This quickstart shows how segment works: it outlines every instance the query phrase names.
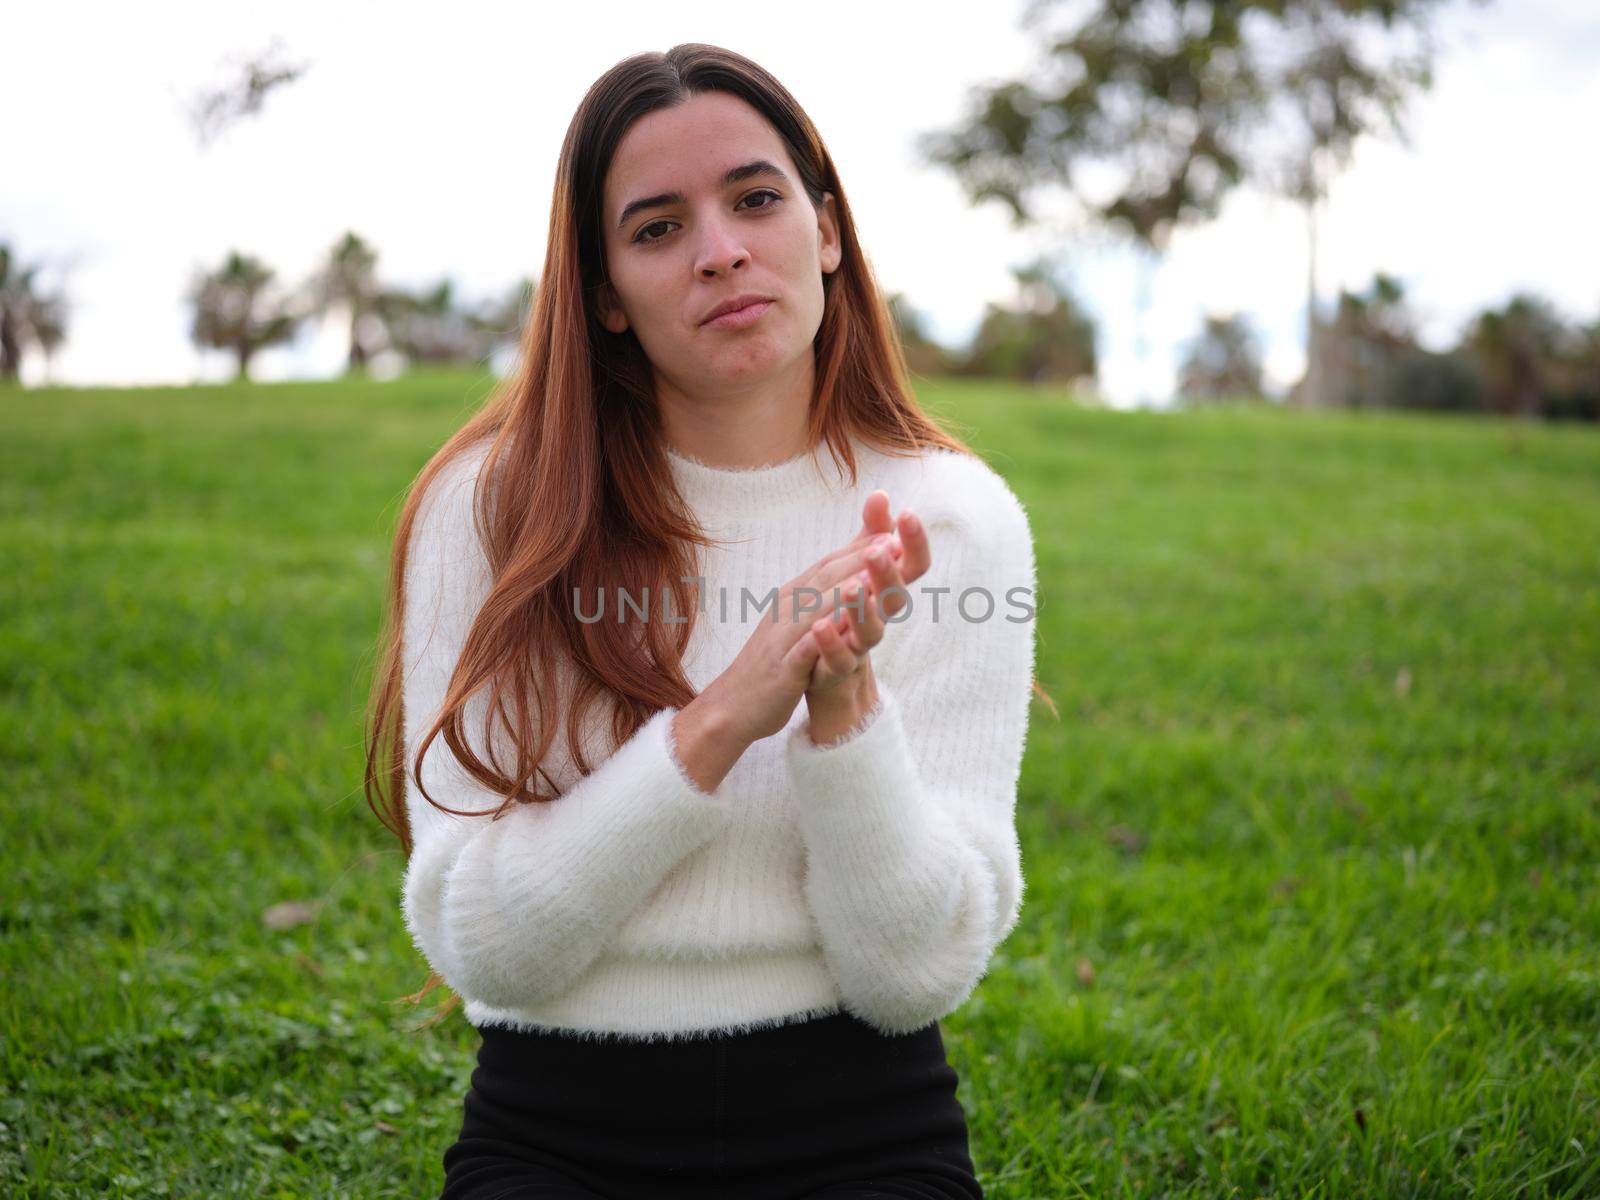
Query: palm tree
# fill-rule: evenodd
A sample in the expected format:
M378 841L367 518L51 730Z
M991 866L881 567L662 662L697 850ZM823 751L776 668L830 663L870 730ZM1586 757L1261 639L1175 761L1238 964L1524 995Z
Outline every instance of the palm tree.
M1318 322L1316 365L1321 377L1314 382L1309 369L1292 394L1310 406L1307 392L1313 385L1321 387L1319 405L1353 407L1380 406L1393 402L1396 371L1418 353L1414 319L1405 301L1405 289L1398 279L1380 272L1362 294L1340 290L1332 319Z
M1547 302L1531 295L1515 295L1502 310L1482 312L1472 327L1466 340L1481 364L1491 399L1498 410L1524 416L1536 415L1540 409L1545 384L1563 336L1562 322Z
M237 358L236 381L247 381L250 360L259 349L291 339L306 314L291 300L278 297L271 285L275 272L255 257L232 251L219 271L194 275L187 297L195 308L190 337L201 347L231 351Z
M15 382L19 379L22 355L30 343L38 346L45 355L47 378L52 354L64 338L66 303L61 293L44 294L38 286L39 263L24 267L16 258L9 244L0 243L0 382Z
M26 313L26 323L32 330L34 339L45 359L44 379L46 383L51 382L54 354L65 338L66 307L64 298L59 295L41 295L36 293L32 297L32 302Z
M468 313L457 305L452 281L446 277L431 289L417 294L397 289L384 292L379 308L393 344L411 363L471 363L487 352L487 346Z
M377 252L354 232L347 232L331 250L325 263L310 281L308 304L313 311L324 314L336 306L346 308L349 318L349 342L347 372L364 371L376 345L374 326L383 321L385 314L382 303L384 292L376 277Z
M487 363L500 343L516 341L525 322L537 283L530 277L521 280L503 295L470 308L458 301L453 282L447 277L426 291L415 294L399 288L383 290L374 307L387 329L392 346L404 354L410 362L480 364Z

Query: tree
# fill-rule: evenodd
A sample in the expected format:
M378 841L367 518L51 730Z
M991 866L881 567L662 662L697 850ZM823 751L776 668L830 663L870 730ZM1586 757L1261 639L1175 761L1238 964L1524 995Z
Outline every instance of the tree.
M1567 331L1562 344L1562 352L1556 365L1554 386L1547 397L1544 411L1547 416L1600 421L1600 319L1586 326L1574 326Z
M1127 234L1140 252L1140 282L1136 315L1136 341L1142 359L1154 266L1176 227L1215 216L1226 193L1245 176L1246 144L1240 133L1257 101L1249 60L1240 53L1240 28L1231 6L1135 1L1104 3L1069 36L1052 41L1039 80L1013 80L974 90L969 113L954 130L923 134L918 147L927 161L950 168L975 204L994 198L1008 206L1015 226L1038 221L1031 195L1053 185L1063 187L1090 220ZM1038 24L1049 4L1035 0L1024 15L1025 26Z
M323 265L308 282L306 303L310 310L324 315L336 307L347 311L349 320L347 372L362 371L383 337L383 290L376 277L377 252L354 232L347 232L331 249Z
M290 64L278 60L283 48L280 40L275 38L266 50L233 58L224 68L229 76L227 82L219 86L199 91L188 104L188 116L200 146L203 150L226 129L242 117L256 115L261 112L268 94L297 79L305 72L308 64Z
M1073 31L1046 37L1047 61L1036 80L1011 80L975 89L969 111L955 130L923 135L918 144L925 159L952 170L975 204L993 198L1008 204L1016 225L1036 220L1028 196L1045 186L1060 186L1091 220L1125 231L1149 254L1160 253L1175 227L1214 217L1229 190L1247 180L1304 201L1314 228L1316 202L1360 135L1398 124L1402 102L1414 87L1427 85L1432 53L1426 20L1444 0L1103 0ZM1308 272L1308 362L1315 360L1315 263ZM1058 0L1032 0L1023 24L1037 25ZM1421 49L1395 51L1392 36L1407 28L1417 31Z
M1558 363L1568 333L1549 302L1529 294L1517 294L1501 310L1487 310L1475 319L1465 341L1478 361L1492 405L1497 411L1522 416L1534 416L1540 411L1549 381L1560 371Z
M1483 388L1481 378L1470 357L1457 349L1436 353L1414 345L1402 352L1389 367L1378 400L1387 407L1445 411L1476 412L1483 408Z
M1179 392L1191 403L1262 396L1262 368L1258 340L1247 319L1236 315L1227 317L1205 316L1201 334L1189 347L1179 374Z
M538 283L536 276L529 276L521 279L504 291L500 298L487 301L480 309L476 319L491 337L493 346L517 342L526 323L536 295Z
M24 266L8 243L0 243L0 382L16 382L20 376L22 356L29 346L37 346L45 356L47 377L52 355L65 336L66 300L60 291L45 293L39 282L44 264L36 263Z
M1403 285L1395 278L1379 272L1363 294L1340 290L1332 320L1317 324L1315 360L1322 366L1316 380L1309 371L1292 394L1299 403L1312 404L1303 392L1314 385L1322 388L1322 403L1334 403L1349 407L1388 406L1393 403L1391 376L1399 363L1417 350L1413 317L1405 306Z
M250 360L261 348L290 340L306 314L292 299L278 296L273 286L274 271L253 257L233 251L215 273L196 272L186 295L194 310L190 337L200 347L226 350L236 355L238 381L247 380Z
M1318 362L1322 364L1325 401L1353 408L1369 407L1475 411L1482 407L1483 392L1478 371L1470 358L1459 350L1432 352L1419 345L1416 320L1406 302L1403 283L1391 276L1378 272L1364 292L1340 291L1331 320L1318 324ZM1303 389L1310 382L1304 378L1298 386Z
M34 341L45 359L44 378L47 384L52 378L55 352L65 340L66 330L67 308L65 298L58 293L46 294L35 292L25 311L25 325L32 330Z
M1363 134L1382 133L1405 138L1403 115L1410 95L1431 86L1434 51L1429 23L1435 9L1447 0L1299 0L1283 5L1281 20L1288 52L1269 80L1269 93L1276 105L1292 112L1288 152L1266 176L1283 193L1306 207L1308 247L1305 404L1318 408L1326 403L1317 333L1317 211L1335 174L1348 166L1355 143ZM1413 38L1409 41L1398 35L1408 30Z
M502 296L471 307L458 303L453 282L447 278L417 294L398 288L385 289L378 298L376 310L389 334L389 345L413 362L481 364L488 361L497 347L518 337L532 302L535 284L531 277L518 282Z
M1069 292L1057 282L1051 266L1042 259L1013 270L1018 290L1017 302L1010 307L990 303L971 344L959 366L959 374L1023 379L1036 383L1052 380L1070 382L1096 376L1096 334L1094 323Z
M451 280L445 278L431 289L415 294L399 289L384 291L378 308L389 334L391 347L405 354L411 362L444 363L476 361L487 353L487 342L467 312L456 305Z

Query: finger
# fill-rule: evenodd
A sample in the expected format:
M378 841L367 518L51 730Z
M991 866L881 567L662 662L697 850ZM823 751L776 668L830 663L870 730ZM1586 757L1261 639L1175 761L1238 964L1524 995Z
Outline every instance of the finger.
M854 648L859 652L865 652L876 646L882 639L884 628L884 603L879 591L873 584L869 573L868 578L863 583L867 593L862 605L863 615L859 618L851 610L852 634L856 640Z
M846 675L856 668L858 656L843 641L839 632L834 626L831 618L822 618L813 625L812 632L819 647L821 659L829 671L838 676Z
M890 504L887 492L881 489L871 492L863 504L863 525L860 537L869 537L881 533L889 533L893 531L894 525L890 515Z
M898 533L903 552L899 561L899 566L904 582L908 583L922 576L931 564L931 547L926 528L912 510L903 510L898 519Z
M797 586L813 588L822 593L824 604L829 606L833 601L832 590L866 566L865 551L874 542L867 542L853 548L846 548L835 557L825 562L814 574L797 582ZM876 534L873 540L886 539L892 535ZM808 592L805 599L812 600Z
M887 492L878 489L868 497L863 506L863 526L851 541L831 551L808 566L794 577L796 581L805 582L828 565L865 546L876 536L894 534L894 521L890 514Z
M872 579L874 588L884 613L889 616L895 615L909 602L907 596L897 589L906 589L906 584L899 565L883 548L873 547L866 552L867 569Z
M873 593L870 574L864 569L841 587L841 599L837 618L833 623L845 644L857 655L863 654L872 648L881 637L881 616L877 611L876 597Z
M786 653L782 660L785 669L796 684L808 684L812 677L815 665L819 660L819 647L816 639L809 629Z

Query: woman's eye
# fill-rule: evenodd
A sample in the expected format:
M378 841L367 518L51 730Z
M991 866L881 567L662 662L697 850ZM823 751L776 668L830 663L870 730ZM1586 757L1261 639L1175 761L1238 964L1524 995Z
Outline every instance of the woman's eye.
M754 199L758 197L770 197L774 202L783 199L780 195L770 190L761 190L753 193L745 199ZM773 207L771 203L758 206L762 209Z
M763 189L752 193L742 199L741 203L759 198L766 198L768 202L758 205L752 206L745 211L763 211L772 207L783 199L781 195L769 189ZM652 222L640 228L633 240L634 244L643 245L650 245L665 239L666 233L651 237L644 236L651 230L664 225L671 226L672 222L663 220Z

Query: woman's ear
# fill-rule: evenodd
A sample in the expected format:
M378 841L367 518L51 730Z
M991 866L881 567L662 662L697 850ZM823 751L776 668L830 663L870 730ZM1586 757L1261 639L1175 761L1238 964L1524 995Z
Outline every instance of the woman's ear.
M828 274L836 270L841 260L842 255L836 215L836 205L833 193L825 191L822 205L818 209L819 243L819 256L822 273Z
M599 304L601 320L605 328L611 332L618 334L625 332L630 326L626 315L617 301L615 292L611 284L605 283L599 293Z

